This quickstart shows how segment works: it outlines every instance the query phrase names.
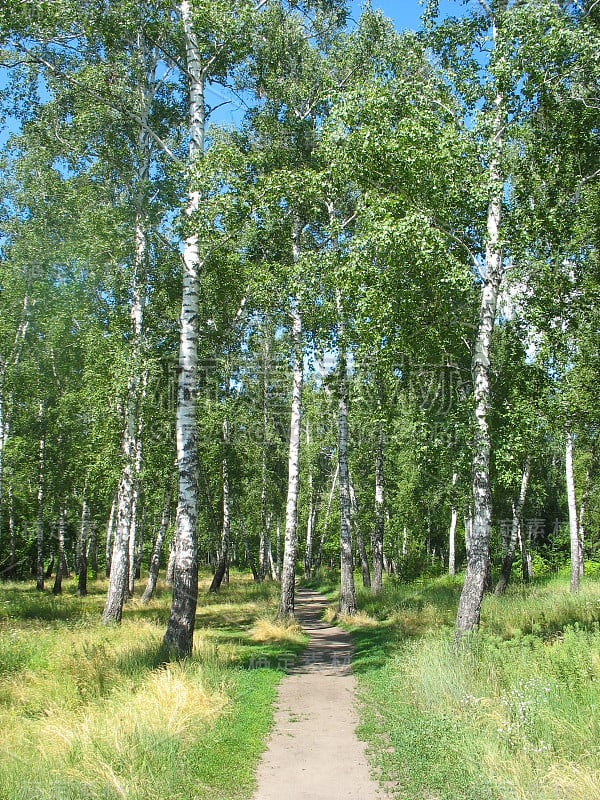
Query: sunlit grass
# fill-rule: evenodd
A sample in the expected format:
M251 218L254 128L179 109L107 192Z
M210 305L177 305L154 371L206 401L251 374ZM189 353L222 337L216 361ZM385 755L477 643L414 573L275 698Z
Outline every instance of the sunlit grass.
M274 622L276 586L257 585L238 575L217 595L207 595L209 575L201 581L196 632L192 657L184 662L165 663L161 644L169 608L169 594L162 585L150 603L142 607L138 596L126 605L122 625L105 627L98 622L107 590L105 581L92 582L88 598L77 598L69 581L61 598L36 592L31 586L11 584L0 587L0 796L12 800L64 800L123 798L130 800L174 800L181 798L234 800L251 796L254 771L270 721L276 684L283 673L278 664L292 661L304 647L305 637L296 629L280 630Z
M586 580L579 595L572 596L564 579L511 588L505 598L486 596L482 610L482 626L467 648L456 651L452 627L460 588L459 580L443 578L411 585L390 582L379 599L360 591L359 605L380 623L374 628L347 619L356 647L354 666L362 693L362 734L369 743L372 759L384 778L393 782L400 798L431 797L442 800L600 800L598 765L600 758L600 582Z

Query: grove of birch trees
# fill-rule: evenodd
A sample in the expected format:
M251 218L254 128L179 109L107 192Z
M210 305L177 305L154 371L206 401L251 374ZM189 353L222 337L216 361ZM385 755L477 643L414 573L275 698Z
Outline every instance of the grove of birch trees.
M280 580L279 617L293 617L295 579L340 570L340 612L356 612L355 580L379 593L383 582L443 571L466 573L456 624L457 641L477 627L484 592L567 569L575 592L583 572L600 569L600 481L598 470L600 355L600 5L590 0L472 0L442 18L434 0L425 3L421 32L401 31L368 4L358 13L339 0L82 0L0 3L0 111L2 118L0 241L0 555L2 578L36 581L39 591L61 592L70 573L84 595L88 576L107 576L104 623L117 624L138 586L148 600L163 569L174 593L164 644L179 656L191 653L200 567L213 569L213 592L227 580L229 565L250 570L256 581Z

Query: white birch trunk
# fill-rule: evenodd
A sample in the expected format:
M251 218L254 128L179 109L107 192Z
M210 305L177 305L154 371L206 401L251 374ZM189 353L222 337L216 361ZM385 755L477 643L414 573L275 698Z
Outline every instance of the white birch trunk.
M359 523L359 510L353 483L350 475L349 483L351 510L351 519L356 536L358 551L361 563L361 569L363 584L363 588L371 588L371 578L367 552L364 540Z
M3 518L4 460L4 453L10 433L11 419L11 407L6 411L5 390L8 369L16 367L19 362L29 324L29 298L26 293L23 300L23 306L21 320L17 328L11 351L6 360L0 362L0 538L2 534Z
M64 504L60 506L57 533L57 567L54 586L52 591L55 596L62 593L62 581L63 577L68 577L68 567L66 558L65 547L66 519L66 509Z
M299 477L299 464L301 429L301 408L303 381L302 321L299 298L295 297L291 307L293 354L293 378L288 459L288 484L285 519L285 534L281 582L280 602L278 614L279 618L285 619L294 615L295 581L295 568L297 544L297 512ZM297 265L300 257L300 239L301 225L297 220L294 225L292 246L294 264Z
M198 507L198 454L196 408L198 344L199 282L200 257L198 234L190 233L185 239L183 247L183 289L180 331L176 432L178 473L178 502L175 541L174 574L172 604L164 640L166 647L181 656L189 655L192 651L198 588L198 554L197 531ZM190 2L181 0L179 7L183 25L188 85L189 133L189 166L193 169L194 164L204 155L205 105L204 101L205 75L194 30ZM190 189L188 193L187 215L191 220L199 207L200 196L198 191Z
M346 615L353 615L357 612L353 567L351 513L350 483L348 463L348 404L347 363L343 311L340 291L336 290L336 303L338 318L339 353L338 376L338 455L339 477L340 527L340 591L339 612Z
M313 566L312 577L314 578L321 564L324 545L327 535L332 502L338 480L339 470L339 464L336 460L336 464L333 476L331 482L331 486L327 502L322 534L320 540L318 552Z
M147 371L143 370L137 418L137 427L135 449L134 480L132 489L128 549L128 583L126 599L133 597L135 585L137 549L141 543L141 532L138 528L138 510L140 494L140 480L143 456L143 412L141 407L145 399L147 380ZM140 325L143 321L140 316ZM140 335L142 331L140 326Z
M281 518L279 513L277 514L276 529L276 565L274 570L277 581L281 581L282 571L282 559L281 536Z
M38 454L38 480L37 503L37 519L36 530L37 552L36 575L36 588L40 591L44 591L44 537L43 522L45 467L45 437L43 429L43 423L44 405L40 401L38 412L38 420L40 431Z
M458 473L454 472L452 478L451 509L451 520L449 534L448 568L449 576L455 576L456 572L456 546L455 542L456 536L456 530L458 515L455 496L455 489L458 478Z
M125 421L121 447L123 463L118 489L116 524L114 533L108 591L102 618L104 624L121 623L123 605L130 587L130 554L134 543L130 544L132 525L132 516L137 510L135 504L138 454L141 459L141 411L144 389L143 368L144 332L144 309L147 289L146 284L147 241L145 215L145 206L151 154L150 137L148 133L149 117L154 94L154 83L156 63L154 62L141 88L140 116L142 120L138 134L138 156L136 208L134 235L134 259L131 292L132 296L130 316L133 341L125 411ZM146 43L141 32L138 38L138 49L145 53Z
M591 482L591 465L589 465L586 471L585 483L583 493L581 499L578 517L578 533L579 555L579 574L581 578L584 574L585 552L585 511L590 492Z
M385 524L385 500L384 467L385 434L383 424L380 419L377 440L375 462L375 518L371 545L372 549L373 572L371 586L371 594L378 594L382 589L384 564L383 555ZM381 415L381 398L378 396L378 408Z
M270 537L267 533L267 517L268 441L268 401L269 379L269 335L265 324L263 331L263 361L262 384L262 410L263 414L262 425L261 482L261 522L259 564L259 577L261 581L268 575L273 578L272 557L270 550Z
M112 549L116 516L117 506L118 494L114 494L110 512L110 513L106 531L105 565L105 573L107 578L110 577Z
M169 515L171 500L171 490L167 489L164 496L161 518L150 561L147 585L141 598L141 603L146 604L153 597L156 587L159 572L160 560L163 544L168 525Z
M569 430L566 434L565 451L565 473L567 492L569 520L571 562L570 585L571 593L579 592L580 578L579 563L580 559L579 550L578 524L575 489L573 463L573 435Z
M82 503L82 509L80 533L77 549L78 596L82 597L87 595L88 542L89 538L90 520L90 511L88 502L84 495Z
M16 568L16 525L14 515L14 500L12 487L12 483L9 479L8 488L8 515L9 537L9 562L8 569L4 571L4 576L14 580Z
M314 522L315 518L314 508L315 504L313 495L314 489L313 469L312 460L309 455L308 494L307 529L304 562L304 575L305 579L309 578L311 574L313 549ZM307 451L310 452L310 425L307 420L305 430Z
M499 595L503 594L509 581L517 542L521 534L522 520L522 513L526 498L528 484L530 473L530 462L528 458L523 471L519 496L516 504L513 503L513 515L511 527L511 532L506 552L503 558L500 577L495 588L495 594ZM526 557L526 553L522 554Z
M487 216L487 236L485 266L486 270L481 293L480 315L472 362L472 373L474 389L474 442L472 476L473 508L472 531L465 580L459 603L455 627L455 634L457 643L467 633L474 630L479 625L481 605L486 585L489 567L489 547L492 511L491 505L490 472L491 444L488 419L490 407L490 352L498 299L503 273L503 260L500 234L504 183L501 162L503 146L503 134L506 116L504 96L499 92L496 97L492 114L492 139L490 143L489 170L489 183L490 197ZM493 39L497 40L498 33L496 20L493 20ZM498 13L502 13L506 5L506 0L498 2Z
M228 421L225 417L222 426L223 454L222 457L222 523L221 540L218 564L209 590L211 592L217 592L226 576L229 563L231 520L230 494L228 452L229 435Z

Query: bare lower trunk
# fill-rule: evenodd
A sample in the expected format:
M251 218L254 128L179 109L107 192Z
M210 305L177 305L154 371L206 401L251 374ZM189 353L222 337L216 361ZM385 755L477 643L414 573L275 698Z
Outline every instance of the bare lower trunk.
M591 488L591 477L592 467L590 464L586 471L585 481L578 517L578 533L579 555L579 574L581 578L584 574L585 548L585 512ZM595 456L595 453L592 453L592 460Z
M384 570L383 557L385 522L385 503L384 468L385 434L383 424L380 419L377 441L375 461L375 514L374 525L371 543L373 566L373 572L371 586L371 594L377 594L382 591L383 568ZM379 400L379 408L381 408L381 401Z
M10 397L7 410L5 399L5 385L7 374L7 369L18 365L29 324L29 296L24 294L21 320L16 331L11 351L6 360L0 363L0 538L2 534L3 522L2 516L4 493L4 453L10 433L12 406L12 396Z
M320 540L318 552L313 566L312 577L314 578L321 564L324 545L327 536L331 507L336 486L338 481L339 469L339 463L336 463L336 467L332 478L330 492L329 492L324 521L322 534Z
M518 533L519 545L521 553L522 573L522 579L525 584L531 581L533 577L533 573L531 551L531 529L529 528L526 534L521 525L518 528Z
M133 589L130 571L132 567L135 542L135 522L141 453L142 404L144 397L144 375L143 364L144 342L144 310L147 290L146 281L148 248L145 215L145 208L150 164L151 148L148 130L148 123L153 97L156 61L143 82L140 106L140 117L143 123L138 131L138 159L134 238L135 242L131 295L130 321L133 342L125 408L125 421L121 447L123 462L118 490L116 526L111 557L111 564L108 593L102 617L103 624L121 623L123 603ZM137 44L140 53L146 52L147 44L140 31Z
M88 549L88 560L90 565L91 575L93 580L97 579L98 569L98 541L97 530L95 522L92 519L90 526L90 537Z
M281 581L282 569L282 558L281 535L281 518L279 513L277 514L276 531L276 561L275 574L277 581Z
M78 595L82 597L87 595L88 545L90 522L90 514L89 505L85 496L82 503L82 510L80 534L77 551L78 589Z
M306 444L309 455L308 494L307 528L304 561L304 575L305 579L309 579L311 574L312 561L313 555L313 546L314 526L316 510L316 504L314 498L314 487L312 459L310 457L310 426L307 420L306 427Z
M117 494L115 494L112 501L109 519L107 524L106 537L105 560L105 574L108 579L110 576L112 551L116 516L117 504Z
M39 442L38 463L38 481L37 504L37 537L36 588L42 592L44 589L44 538L43 519L44 497L45 459L45 438L43 433L41 433ZM42 424L43 410L43 404L40 404L39 411L39 417L40 425Z
M356 535L359 556L361 563L361 569L363 588L371 588L371 579L370 570L366 548L359 522L359 512L354 487L351 479L349 485L350 492L351 510L351 517Z
M135 581L137 574L138 554L141 550L142 544L143 526L138 526L141 483L141 474L143 454L143 434L144 418L142 407L146 395L147 379L147 370L143 370L141 378L140 394L138 406L136 439L135 448L134 481L131 505L129 539L128 566L128 580L127 597L132 598L134 594ZM140 320L140 336L141 334L141 318Z
M120 623L122 618L122 611L128 584L128 557L131 504L134 477L133 472L133 456L135 444L135 421L132 414L127 414L128 418L122 444L125 459L125 464L121 473L118 492L116 520L111 557L109 586L102 618L104 624Z
M183 274L177 407L177 420L178 504L172 605L164 639L165 646L181 657L192 653L198 589L197 521L198 517L198 454L196 408L198 346L199 284L200 255L198 235L193 233L185 239L183 251ZM189 165L193 167L204 152L205 112L204 92L205 78L198 42L193 29L192 12L188 0L180 0L180 9L183 25L188 83L188 103L190 122ZM199 207L200 194L191 188L188 194L187 216L191 218Z
M156 587L159 571L161 553L168 525L171 497L171 491L166 490L164 497L160 523L154 544L150 561L147 585L141 598L141 603L146 604L153 597Z
M509 581L513 563L517 543L522 525L522 513L526 497L530 471L530 463L528 459L523 470L520 492L516 504L513 504L513 514L511 528L511 532L506 551L503 558L500 577L495 588L495 594L499 595L503 594Z
M500 230L502 211L502 196L504 185L501 163L503 142L502 137L505 121L505 102L502 94L498 93L495 99L492 121L492 137L490 145L489 178L490 195L487 218L487 239L485 265L486 272L481 291L480 318L473 352L472 369L474 392L474 437L472 470L473 520L466 574L455 625L455 636L458 643L466 633L474 630L479 625L481 605L489 573L489 548L492 512L491 503L490 476L491 443L488 420L490 407L490 366L491 344L498 298L503 274ZM506 5L506 0L502 0L498 5L500 13ZM493 24L494 40L497 35L496 20Z
M243 542L246 559L250 568L255 582L260 582L260 576L254 561L249 542L244 518L238 506L237 513L239 519Z
M452 478L451 509L451 520L449 534L448 567L449 576L455 576L456 572L456 545L455 541L456 537L456 530L458 514L454 492L458 478L458 473L454 472Z
M298 501L301 409L303 373L302 321L299 298L295 298L291 309L292 323L293 358L293 378L288 459L288 485L285 521L285 535L281 583L280 601L278 615L282 619L294 616L295 581L295 568L297 544L297 505ZM293 241L293 254L294 264L298 263L300 252L300 222L294 224Z
M167 565L165 577L165 581L167 585L172 586L174 581L175 557L175 544L174 540L171 540L169 550L169 557Z
M16 540L17 536L16 529L16 524L14 514L14 502L12 486L12 482L9 481L8 488L8 513L9 535L9 563L8 568L5 572L5 576L10 579L15 578L16 566Z
M337 296L338 324L338 331L340 342L338 373L338 455L339 477L340 527L340 589L339 612L346 615L352 615L356 613L356 602L353 567L350 486L348 463L348 399L347 372L347 360L344 342L343 315L341 296L338 289Z
M268 453L268 407L269 385L269 336L266 323L263 332L263 363L262 386L262 410L263 414L262 425L261 481L261 520L259 562L259 580L264 580L268 573L272 578L273 573L270 562L271 557L268 551L270 547L270 536L267 531L268 526L267 513L267 497L268 475L267 465ZM269 545L266 544L269 538Z
M567 491L569 520L571 562L570 589L572 593L578 592L580 583L579 560L580 560L579 549L578 526L573 465L573 434L568 431L566 435L565 456L565 472Z
M68 577L69 572L66 558L65 547L66 521L66 510L64 506L60 507L57 531L57 567L55 581L52 592L57 595L62 593L62 581L64 577Z
M229 563L231 514L230 509L230 497L229 474L227 450L228 444L228 422L226 418L222 425L223 445L222 472L223 508L222 509L222 522L221 543L218 563L213 578L209 591L214 593L218 591L227 573Z

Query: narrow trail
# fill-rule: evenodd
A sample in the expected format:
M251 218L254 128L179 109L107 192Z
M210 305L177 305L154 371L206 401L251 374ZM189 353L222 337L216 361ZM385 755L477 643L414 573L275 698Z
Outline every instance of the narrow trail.
M350 636L339 628L328 625L320 619L328 601L323 596L309 590L297 590L296 595L296 617L310 638L301 663L292 668L280 683L273 730L257 772L257 787L253 800L385 800L385 796L370 776L363 743L359 742L355 734L358 718L355 709L355 680L350 667L352 648Z

